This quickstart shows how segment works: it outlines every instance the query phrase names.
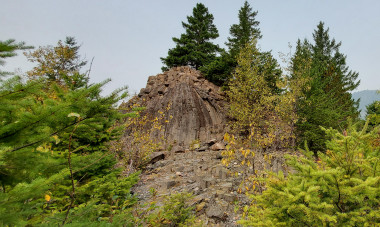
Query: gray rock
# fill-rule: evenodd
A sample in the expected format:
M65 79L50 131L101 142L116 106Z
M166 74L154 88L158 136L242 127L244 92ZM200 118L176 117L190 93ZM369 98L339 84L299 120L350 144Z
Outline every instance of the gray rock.
M161 152L153 152L150 156L150 162L149 160L148 164L153 164L161 160L165 159L165 153Z
M172 171L175 172L182 172L184 170L184 166L175 166L176 167L172 168Z
M181 146L177 145L172 148L172 152L177 153L184 153L185 152L185 148Z
M237 200L237 196L233 194L231 194L225 193L227 194L223 194L221 197L222 199L230 203L232 203Z
M168 181L164 183L164 188L168 189L175 186L177 182L175 181Z
M222 187L224 191L227 191L232 190L233 186L234 185L230 182L226 182L228 183L224 183L220 185L221 189Z
M215 179L214 179L210 177L205 177L207 178L202 178L200 181L200 188L203 189L207 188L214 184L215 184Z
M215 160L216 159L220 160L223 159L223 157L221 153L217 153L215 156Z
M152 165L152 168L158 168L163 167L169 165L174 161L171 160L161 160Z
M217 204L209 206L206 210L206 215L210 218L224 219L225 215L225 208Z
M147 88L149 87L145 88L143 93L145 94L149 94L151 92L151 88Z
M208 150L209 147L207 146L203 146L197 149L196 150L200 152Z
M214 144L209 148L214 151L224 150L225 149L225 145L222 143L219 142Z
M167 141L166 146L176 143L188 148L194 140L214 142L214 139L219 140L223 138L226 128L228 104L224 99L224 94L220 92L220 88L212 83L204 79L200 72L189 67L175 67L164 73L149 77L146 88L140 92L138 96L123 104L121 107L127 109L135 104L147 107L140 115L148 114L149 119L159 118L163 115L158 112L163 111L168 122L164 124L163 131L151 134L151 138L160 138L162 135ZM128 128L125 133L128 135ZM166 108L170 105L169 109Z

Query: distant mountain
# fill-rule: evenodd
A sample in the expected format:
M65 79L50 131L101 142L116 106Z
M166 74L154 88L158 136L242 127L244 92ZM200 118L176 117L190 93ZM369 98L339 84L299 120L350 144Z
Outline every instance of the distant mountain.
M352 96L354 100L358 100L360 98L359 110L361 110L361 117L364 118L366 114L366 106L374 102L375 101L380 101L380 94L378 94L376 90L364 90L362 91L354 92L353 91Z

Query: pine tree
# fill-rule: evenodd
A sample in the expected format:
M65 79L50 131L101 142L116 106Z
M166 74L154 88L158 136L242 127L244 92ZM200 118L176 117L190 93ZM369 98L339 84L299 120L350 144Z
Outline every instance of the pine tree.
M380 222L379 196L380 192L380 173L378 169L380 146L380 128L378 127L366 133L367 124L361 131L357 131L355 126L350 125L347 130L341 133L333 129L325 130L326 134L332 139L327 142L327 153L319 153L319 160L315 160L312 152L306 150L303 156L287 156L288 163L294 171L286 179L282 173L269 175L267 189L261 194L253 196L252 206L247 210L246 219L241 222L247 226L374 226Z
M328 32L330 30L324 28L324 24L321 21L313 35L314 40L314 44L310 44L306 39L304 42L298 41L295 54L292 60L292 65L291 80L297 80L301 79L307 81L302 89L304 91L298 99L297 108L300 119L297 125L300 142L302 144L307 141L309 148L314 151L320 150L324 150L326 138L324 131L320 129L320 126L327 127L332 127L336 129L346 127L345 122L348 117L356 118L358 115L357 104L351 97L350 92L358 86L360 81L356 81L359 73L349 71L348 67L345 62L346 56L339 52L340 43L336 43L334 39L330 40Z
M187 17L188 23L182 22L182 26L186 31L186 33L182 34L180 38L173 38L173 40L176 44L176 47L168 51L168 56L161 59L165 66L162 69L163 71L176 66L190 66L197 69L209 63L213 60L220 49L217 45L213 44L211 40L215 39L219 36L218 31L213 22L214 17L202 3L197 3L193 10L193 15Z

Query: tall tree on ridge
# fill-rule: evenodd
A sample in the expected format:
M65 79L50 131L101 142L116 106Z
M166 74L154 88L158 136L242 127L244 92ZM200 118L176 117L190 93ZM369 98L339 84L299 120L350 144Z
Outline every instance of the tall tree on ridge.
M260 22L256 20L256 18L258 11L252 11L252 9L247 1L245 1L244 5L239 11L238 18L239 16L239 24L233 24L230 28L230 33L231 37L228 38L228 42L225 44L228 46L230 55L232 55L232 57L236 57L240 52L241 47L242 48L254 38L257 39L261 39L262 37L261 32L258 26L259 26Z
M330 127L343 130L348 117L355 118L358 116L357 103L351 97L350 91L355 89L361 81L357 81L358 73L350 71L346 65L346 56L339 52L339 48L342 44L336 42L335 39L330 40L329 33L329 29L324 29L324 23L320 22L313 35L314 44L309 43L306 39L304 42L298 41L295 54L292 60L292 72L291 79L296 80L302 78L309 80L303 89L303 97L299 98L298 104L298 114L301 119L297 124L298 132L301 144L307 141L309 148L314 151L324 151L326 138L324 131L320 127ZM305 69L305 65L310 66Z
M197 3L196 7L193 8L193 15L187 17L188 23L182 22L182 26L186 29L186 33L182 34L180 38L173 37L173 41L176 43L176 47L168 51L168 56L165 58L160 58L165 65L162 69L164 71L176 66L190 66L197 69L210 62L215 58L220 49L218 45L214 44L210 41L219 37L217 28L213 23L214 16L209 13L207 8L201 3Z
M241 49L245 48L247 44L251 43L253 39L257 40L262 38L261 32L258 26L259 26L260 22L256 20L257 11L253 11L247 0L238 12L239 24L233 24L230 28L230 33L231 37L228 38L228 42L224 43L228 46L229 51L223 51L220 56L210 63L201 68L202 73L204 73L207 79L219 86L226 85L231 77L238 64L238 58ZM259 70L266 70L262 74L267 82L273 93L278 93L280 92L275 83L280 77L282 73L277 62L273 57L270 52L264 52L259 51L255 52L259 57L260 61L254 63L258 64Z

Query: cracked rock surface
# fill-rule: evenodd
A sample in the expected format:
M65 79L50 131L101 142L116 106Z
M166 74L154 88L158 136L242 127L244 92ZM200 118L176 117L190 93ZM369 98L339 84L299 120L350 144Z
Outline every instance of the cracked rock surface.
M161 135L151 135L157 138L163 136L166 140L168 144L176 144L187 148L194 140L207 141L214 138L221 140L226 130L227 114L227 103L224 99L224 94L219 87L208 81L203 77L199 71L188 67L183 66L174 68L159 75L149 77L146 88L141 89L140 93L128 102L121 105L122 107L127 109L136 104L146 107L144 113L152 119L159 117L159 111L164 111L166 117L168 121ZM169 105L170 109L166 110Z

